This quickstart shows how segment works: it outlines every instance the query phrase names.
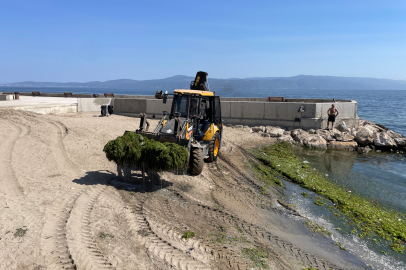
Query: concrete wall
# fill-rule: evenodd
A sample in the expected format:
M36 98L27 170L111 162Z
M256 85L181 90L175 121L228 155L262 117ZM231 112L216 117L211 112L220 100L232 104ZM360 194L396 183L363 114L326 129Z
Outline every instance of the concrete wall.
M146 112L147 110L147 99L115 99L114 102L114 112L117 113L127 113L138 114L142 112Z
M253 126L260 125L265 125L282 126L286 128L299 128L308 129L312 128L317 129L327 127L327 110L331 107L332 101L328 100L308 99L310 100L295 99L289 102L270 102L265 99L243 98L223 98L221 102L222 116L226 124L245 125ZM171 107L171 99L164 105L162 100L156 99L152 96L144 96L140 98L78 98L78 111L100 112L100 105L114 105L114 113L124 115L138 117L140 113L146 113L149 118L160 118L163 111L170 111ZM339 101L334 104L340 113L336 121L336 125L344 121L349 127L358 127L359 121L357 114L357 101ZM298 111L302 103L305 108L305 112L299 113ZM294 121L299 118L300 122Z
M268 125L307 129L314 128L322 128L327 126L327 111L331 106L331 101L321 103L299 102L273 102L235 101L221 101L222 111L222 116L226 123L232 124L251 125ZM352 127L358 127L359 121L357 114L357 102L353 101L347 102L336 102L335 105L340 112L339 116L336 120L336 125L343 121L348 125ZM304 113L297 112L302 104L306 108ZM294 118L300 118L301 122L296 122Z
M339 112L339 117L346 118L354 118L358 117L357 114L357 102L353 101L349 102L340 102L334 103L335 106ZM317 107L317 111L315 116L316 118L326 116L327 114L327 110L330 108L333 103L319 103Z
M72 104L70 105L56 105L36 106L31 106L13 107L9 108L11 109L20 110L34 112L40 114L59 114L74 113L78 112L78 108L77 104Z
M110 98L79 98L77 99L78 105L78 112L100 112L101 110L101 106L104 105L113 105L113 103L114 99Z
M0 100L14 100L15 97L14 94L0 94Z

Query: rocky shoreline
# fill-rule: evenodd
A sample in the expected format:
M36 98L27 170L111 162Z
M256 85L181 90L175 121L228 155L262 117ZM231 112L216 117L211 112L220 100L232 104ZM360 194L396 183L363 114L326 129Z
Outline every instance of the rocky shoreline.
M382 125L374 123L368 120L361 120L358 128L350 128L338 123L337 128L331 129L308 129L310 130L297 129L289 130L289 128L274 126L256 126L251 128L251 132L260 134L265 137L272 137L277 139L277 141L287 141L293 143L299 143L307 147L317 149L329 149L351 151L358 151L358 153L367 153L372 150L379 152L383 151L390 152L402 153L406 151L406 137L389 129ZM241 125L237 125L233 128L241 128L246 127Z

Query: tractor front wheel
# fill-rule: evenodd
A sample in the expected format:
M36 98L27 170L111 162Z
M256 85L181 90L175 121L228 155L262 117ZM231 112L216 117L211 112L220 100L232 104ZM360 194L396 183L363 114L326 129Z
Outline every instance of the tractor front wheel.
M192 175L198 175L202 172L204 163L203 153L201 149L199 148L192 148L192 149L189 162L190 167L190 171Z
M220 136L219 132L216 132L212 138L209 143L209 149L208 153L209 157L206 160L206 161L211 162L218 160L217 159L220 146Z

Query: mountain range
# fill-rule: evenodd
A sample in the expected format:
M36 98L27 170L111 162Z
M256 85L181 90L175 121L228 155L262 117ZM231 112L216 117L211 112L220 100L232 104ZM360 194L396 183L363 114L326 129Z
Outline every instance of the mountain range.
M322 76L301 75L289 77L260 77L240 79L236 78L222 79L209 78L209 85L212 90L222 90L226 91L258 89L320 89L343 90L406 90L406 81L402 80L379 79L373 78L350 77ZM104 81L106 82L97 81L82 83L70 82L66 83L50 82L36 82L30 81L5 84L1 84L0 87L56 87L79 88L94 88L117 89L146 89L158 90L189 89L190 81L194 80L194 77L181 75L177 75L169 78L148 80L139 80L123 79Z

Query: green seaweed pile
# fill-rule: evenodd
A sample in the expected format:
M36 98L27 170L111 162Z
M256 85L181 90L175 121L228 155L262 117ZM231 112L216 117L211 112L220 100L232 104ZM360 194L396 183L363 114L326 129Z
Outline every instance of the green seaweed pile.
M276 171L288 179L304 188L323 196L334 204L335 209L343 213L362 231L360 237L374 233L387 240L392 241L391 248L396 251L400 252L404 251L404 245L406 241L406 215L393 210L387 209L368 199L353 193L348 193L345 188L329 181L326 177L306 164L298 157L293 152L293 148L291 144L287 142L278 143L278 144L252 149L250 152L260 161L265 165Z
M140 168L144 167L147 171L172 171L176 169L185 169L188 164L188 152L186 148L173 143L168 142L162 143L131 132L127 132L122 136L110 141L105 145L103 150L106 154L107 159L110 161L114 161L117 165L124 166L134 166Z

